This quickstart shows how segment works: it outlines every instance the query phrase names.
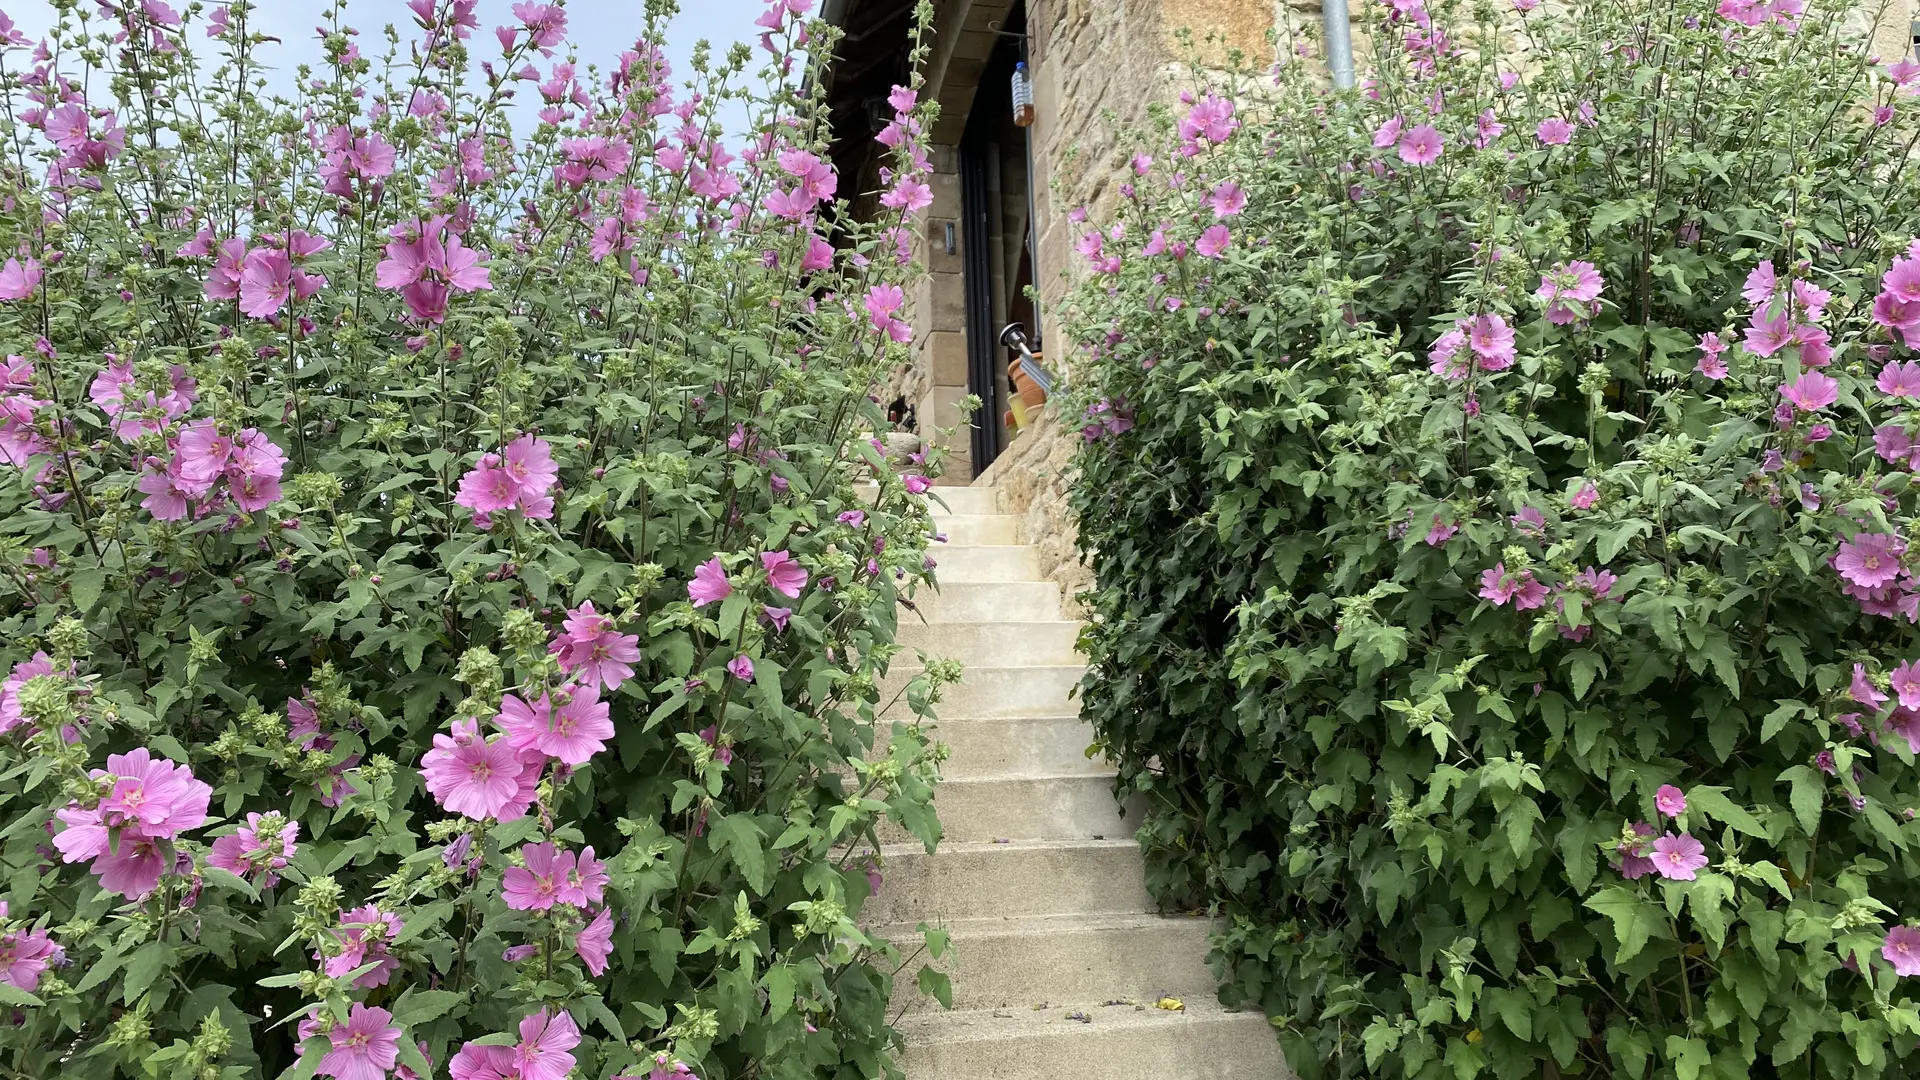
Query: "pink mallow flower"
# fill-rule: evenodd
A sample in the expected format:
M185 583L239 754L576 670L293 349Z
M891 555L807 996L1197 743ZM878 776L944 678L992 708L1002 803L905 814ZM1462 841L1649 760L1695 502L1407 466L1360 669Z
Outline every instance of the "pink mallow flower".
M1709 863L1702 842L1686 833L1676 835L1670 832L1654 841L1651 858L1655 870L1661 877L1676 880L1694 880L1697 871Z
M1578 260L1547 270L1535 295L1545 306L1548 320L1557 325L1566 325L1587 320L1599 313L1598 300L1604 288L1604 279L1592 263Z
M1890 675L1890 687L1899 701L1901 707L1910 710L1920 710L1920 665L1910 661L1904 661L1893 669Z
M1416 166L1427 166L1438 160L1444 150L1444 139L1433 125L1422 124L1407 131L1401 137L1398 144L1398 155L1403 161Z
M475 724L456 724L454 735L440 734L433 736L433 747L422 757L422 772L429 792L443 809L476 820L491 818L504 822L520 819L531 803L542 766L525 760L503 735L490 741L480 738Z
M1842 542L1833 558L1833 566L1842 577L1853 584L1869 588L1878 588L1890 584L1901 573L1905 542L1895 535L1864 533Z
M1574 130L1573 125L1562 117L1550 117L1540 122L1536 129L1536 136L1541 145L1567 145L1571 140Z
M574 949L593 977L601 976L607 969L612 950L611 942L612 924L610 910L603 908L588 925L579 931L575 939Z
M1222 219L1240 214L1247 206L1247 195L1239 185L1230 180L1219 182L1209 195L1208 202L1216 218Z
M1483 572L1478 595L1497 606L1503 606L1511 600L1517 610L1527 610L1542 607L1547 595L1547 588L1537 581L1530 570L1515 575L1509 573L1502 562Z
M385 1080L398 1061L399 1028L392 1025L392 1014L386 1009L353 1003L345 1024L337 1024L327 1033L331 1047L315 1069L316 1074L339 1080Z
M1793 405L1798 411L1811 413L1821 410L1835 403L1838 396L1838 384L1836 380L1817 371L1809 371L1802 374L1795 383L1782 387L1780 391L1782 398Z
M1892 362L1883 367L1876 381L1877 388L1888 396L1898 399L1920 399L1920 361L1906 362Z
M1684 792L1672 785L1661 785L1655 793L1655 805L1660 814L1669 817L1675 817L1687 811L1687 800Z
M1885 936L1881 951L1882 958L1891 964L1896 974L1901 977L1920 975L1920 928L1905 925L1892 928Z
M767 574L769 585L774 591L791 599L798 598L808 579L808 572L785 550L778 552L763 552L760 557L764 569Z
M867 293L864 303L871 325L876 332L887 336L892 340L903 344L912 340L911 325L899 318L897 313L903 308L905 301L902 289L896 285L874 285Z
M340 978L371 963L377 965L354 980L354 986L361 989L371 989L385 984L399 967L399 961L390 955L391 944L405 928L400 916L370 904L342 912L338 928L331 932L339 950L331 955L315 951L314 960L323 961L323 970L329 978Z
M1718 381L1725 379L1729 372L1728 366L1723 356L1730 346L1721 341L1717 333L1709 332L1702 336L1699 343L1702 354L1696 365L1696 370L1711 380Z
M459 236L448 228L449 218L441 216L397 224L388 234L393 238L385 247L386 257L375 267L377 287L399 291L413 318L437 324L444 322L450 294L492 289L484 254L464 246Z
M270 888L278 881L278 873L296 853L299 824L278 813L261 814L253 811L247 815L246 823L233 834L215 839L207 861L209 865Z
M12 930L0 935L0 983L30 993L35 992L45 971L50 965L64 961L64 950L54 942L46 930L35 929L30 931ZM0 918L5 916L4 904L0 902Z
M562 896L570 876L576 871L576 857L573 853L557 849L551 842L523 846L521 854L524 865L506 868L502 881L502 896L508 907L514 910L549 910L557 903L566 902Z
M689 599L695 608L724 600L732 593L732 588L721 560L716 556L696 568L692 579L688 584Z
M145 747L107 757L107 769L94 769L89 774L96 782L107 781L107 794L91 809L73 801L55 814L66 827L52 839L65 863L90 862L104 889L137 901L152 892L171 863L160 855L156 841L173 839L205 822L212 792L211 786L195 779L186 767L154 756Z
M558 479L558 467L545 440L526 433L512 441L497 454L485 454L462 478L455 502L474 511L477 528L493 513L516 508L527 518L547 519L552 517L553 500L549 493Z
M578 608L569 611L563 623L564 631L555 637L549 647L563 671L590 685L602 686L611 692L634 674L632 664L641 658L637 635L619 633L612 618L596 611L590 599Z
M545 1008L523 1019L519 1026L520 1041L513 1049L513 1064L520 1080L565 1080L574 1067L576 1058L569 1052L581 1041L579 1030L569 1013L562 1011L550 1018Z
M45 276L39 260L29 257L23 262L17 258L8 258L0 267L0 300L21 300L31 296Z
M605 740L614 735L609 703L599 701L599 687L589 683L564 690L566 701L556 705L546 693L530 703L513 694L505 695L496 723L506 732L508 746L524 755L530 750L577 768L605 749Z

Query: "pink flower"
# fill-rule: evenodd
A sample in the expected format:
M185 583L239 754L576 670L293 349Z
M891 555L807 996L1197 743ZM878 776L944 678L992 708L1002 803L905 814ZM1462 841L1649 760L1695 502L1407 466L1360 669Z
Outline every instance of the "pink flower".
M1838 386L1837 381L1816 371L1810 371L1802 374L1797 382L1789 386L1783 386L1780 391L1782 397L1801 412L1816 412L1832 404L1837 400Z
M582 850L574 867L566 874L559 898L561 902L583 908L604 903L604 890L608 880L605 862L595 858L594 848L590 844Z
M1477 316L1462 323L1461 327L1466 333L1467 344L1474 354L1478 367L1486 372L1504 370L1513 364L1517 356L1514 332L1501 315L1489 313Z
M30 993L37 990L42 976L49 965L64 960L64 950L53 942L46 930L16 931L0 934L0 983ZM4 910L0 910L0 916L4 916Z
M28 257L23 264L19 259L9 257L0 268L0 300L20 300L29 297L42 281L44 274L41 264L34 258Z
M1240 125L1233 115L1235 108L1233 102L1209 93L1192 105L1187 115L1178 125L1178 134L1183 144L1183 151L1190 156L1199 151L1201 142L1217 145L1226 141Z
M1589 481L1584 483L1569 499L1569 504L1573 509L1582 510L1591 509L1598 501L1599 493L1596 485Z
M1565 325L1591 318L1599 312L1598 300L1604 288L1604 280L1595 265L1584 261L1575 261L1552 269L1545 274L1535 295L1545 306L1548 320L1557 325Z
M1920 303L1920 256L1909 255L1895 259L1882 281L1882 291L1903 303ZM0 281L4 281L4 276L0 274ZM12 266L12 259L7 264Z
M1377 128L1372 138L1372 145L1379 150L1394 146L1398 143L1404 127L1404 118L1398 114L1384 122Z
M1911 710L1920 710L1920 664L1904 661L1890 672L1891 688L1897 697L1901 707Z
M545 519L552 517L553 501L548 494L558 479L558 468L544 439L527 434L514 439L498 454L483 454L475 467L463 475L455 502L474 511L477 524L481 516L517 508L526 518Z
M631 148L624 140L602 136L562 139L565 161L554 169L556 178L575 189L590 181L606 181L620 178L625 172L631 160Z
M1883 367L1876 382L1877 387L1884 393L1897 399L1920 398L1920 361L1908 362L1892 362Z
M1655 805L1659 813L1668 817L1675 817L1687 811L1687 800L1683 791L1672 785L1662 785L1656 790Z
M552 843L526 845L520 850L525 866L509 867L502 876L502 896L509 908L516 910L548 910L561 900L568 876L575 868L575 857L571 852L559 851Z
M551 55L550 50L564 42L567 25L567 16L564 8L556 4L521 2L513 5L512 12L529 34L532 45L542 51L544 55Z
M315 960L324 960L323 970L330 978L340 978L372 961L376 966L353 981L356 988L369 989L384 985L399 967L399 961L390 955L390 945L405 928L399 915L383 911L375 905L365 905L342 913L339 926L332 934L341 949L330 957L318 951L313 954Z
M204 295L209 299L227 300L236 299L240 296L240 281L248 251L244 241L237 237L223 242L220 246L215 263L203 287Z
M1450 522L1444 521L1440 515L1436 514L1433 519L1429 530L1424 538L1424 542L1430 546L1435 547L1443 545L1454 535L1458 532L1458 526Z
M612 951L611 944L612 923L609 909L602 908L588 926L578 932L574 946L575 951L592 975L597 978L605 972Z
M1920 974L1920 928L1905 925L1894 927L1885 935L1881 952L1882 957L1893 966L1895 973L1903 978Z
M763 616L766 621L774 626L777 631L784 632L787 628L793 612L791 608L777 607L770 605L763 605Z
M1842 542L1833 560L1834 567L1841 576L1854 584L1869 588L1877 588L1890 584L1901 572L1904 543L1899 537L1891 535L1861 533L1851 540Z
M1247 197L1243 189L1230 180L1220 182L1213 190L1207 200L1216 218L1222 219L1240 214L1247 204Z
M1777 279L1775 269L1770 260L1756 266L1746 279L1742 291L1743 298L1757 307L1771 300L1777 288Z
M769 585L774 591L790 598L798 598L808 579L808 572L784 550L779 552L763 552L760 558L768 577Z
M1422 124L1409 130L1403 134L1398 144L1398 155L1403 161L1416 166L1424 166L1434 163L1443 154L1444 140L1438 131L1431 125Z
M932 488L932 482L923 475L910 473L903 475L902 480L907 490L912 494L918 495L924 494Z
M1195 243L1194 250L1200 255L1207 258L1220 258L1231 243L1231 233L1227 226L1219 223L1206 228Z
M503 822L523 817L531 796L524 774L531 773L536 780L540 768L528 766L504 737L490 742L479 737L476 729L456 725L455 735L433 735L433 747L423 756L421 769L428 790L443 809L477 820L491 817Z
M912 330L910 325L896 316L905 304L903 291L898 285L875 285L869 289L864 301L871 325L875 331L886 335L896 342L905 343L912 339Z
M97 782L106 781L106 795L91 809L73 801L55 814L66 827L52 839L65 863L90 862L92 872L101 878L101 888L137 901L151 892L171 863L160 856L156 841L169 840L204 823L212 794L211 787L193 778L189 770L163 758L155 759L144 746L123 754L108 755L106 770L95 769L88 774Z
M1655 834L1653 826L1646 822L1636 822L1631 826L1636 842L1623 842L1616 848L1622 856L1621 874L1629 880L1636 880L1655 870L1652 860L1646 857L1649 851L1647 843Z
M738 679L744 682L752 682L754 675L754 666L750 658L743 654L735 656L726 666L728 672Z
M1727 350L1729 346L1721 341L1717 333L1709 332L1702 336L1699 343L1702 355L1696 366L1696 371L1717 382L1727 377L1728 368L1722 356Z
M1678 880L1695 880L1697 870L1705 866L1708 860L1704 853L1704 846L1700 841L1685 833L1677 835L1670 832L1654 841L1652 859L1655 871L1663 878Z
M609 718L610 705L598 701L598 686L589 685L573 688L566 704L555 706L547 693L530 703L511 693L505 696L496 722L506 734L508 745L523 757L530 751L559 760L570 766L583 765L595 754L605 750L604 740L612 736L613 728Z
M1854 663L1849 693L1854 701L1869 708L1876 709L1889 698L1880 692L1873 684L1867 673L1863 664Z
M298 822L290 820L277 813L264 815L254 812L247 815L246 824L235 833L215 840L207 860L208 865L270 887L278 880L277 874L295 854L299 829Z
M1531 571L1523 571L1517 575L1510 574L1502 562L1483 572L1481 579L1481 588L1478 595L1498 606L1502 606L1512 600L1517 610L1526 610L1543 606L1547 589L1535 580Z
M694 607L701 607L727 598L733 592L720 558L714 557L696 568L693 578L688 585L689 597Z
M1575 129L1571 123L1561 117L1550 117L1540 122L1536 129L1536 136L1541 145L1568 145Z
M564 631L551 642L550 651L557 659L563 672L574 675L586 684L603 686L609 690L615 689L634 674L631 664L640 658L637 635L618 633L611 618L597 612L590 600L568 612L563 624Z
M392 1014L387 1010L354 1002L345 1024L336 1024L328 1033L331 1048L315 1070L317 1074L340 1080L385 1080L398 1060L399 1029L391 1024Z
M518 1072L515 1062L515 1049L510 1046L482 1045L468 1041L450 1060L449 1065L452 1080L518 1080Z
M545 1008L523 1019L519 1026L521 1040L514 1049L514 1065L519 1071L519 1080L564 1080L575 1065L575 1059L570 1052L580 1041L579 1030L568 1012L562 1011L550 1019Z

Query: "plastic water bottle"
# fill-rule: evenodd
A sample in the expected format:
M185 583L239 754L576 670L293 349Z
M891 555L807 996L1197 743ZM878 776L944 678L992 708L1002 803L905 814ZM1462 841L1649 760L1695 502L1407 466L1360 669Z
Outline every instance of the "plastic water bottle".
M1015 124L1020 127L1029 127L1035 123L1035 113L1031 82L1026 63L1018 62L1012 77L1012 99L1014 119Z

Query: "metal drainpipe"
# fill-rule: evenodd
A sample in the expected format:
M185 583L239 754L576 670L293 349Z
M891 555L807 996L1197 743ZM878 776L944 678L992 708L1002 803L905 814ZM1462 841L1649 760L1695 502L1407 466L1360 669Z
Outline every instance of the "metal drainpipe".
M1038 297L1040 278L1035 188L1035 161L1033 127L1037 125L1037 109L1035 124L1022 129L1025 149L1027 240L1031 285L1036 294L1031 306L1033 317L1031 340L1035 347L1044 348L1041 307ZM1019 59L1025 66L1030 80L1034 73L1029 51L1030 37L1026 31L1019 38Z
M1341 90L1353 88L1355 81L1355 70L1348 0L1322 0L1323 30L1327 62L1334 87Z

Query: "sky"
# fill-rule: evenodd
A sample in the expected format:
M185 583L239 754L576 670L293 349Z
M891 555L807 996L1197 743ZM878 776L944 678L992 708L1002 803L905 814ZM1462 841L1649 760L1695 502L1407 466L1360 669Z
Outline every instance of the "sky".
M668 51L677 84L685 78L695 41L706 38L719 55L734 41L754 42L759 31L751 24L764 8L764 0L680 0L681 10L669 25ZM604 73L617 55L635 41L644 26L644 0L564 0L569 17L568 38L577 51L580 65L597 64ZM319 65L323 52L314 31L327 0L255 0L254 25L283 41L265 59L279 66L270 77L273 92L290 91L294 71L301 62ZM419 32L403 0L348 0L347 23L361 29L366 54L377 57L382 40L377 31L391 22L404 34ZM54 25L56 13L49 0L0 0L0 5L30 40L37 40ZM512 22L512 0L481 0L477 13L481 30L473 38L476 60L498 58L491 28ZM188 34L196 45L206 40L198 26ZM188 0L168 0L176 11L184 10Z

